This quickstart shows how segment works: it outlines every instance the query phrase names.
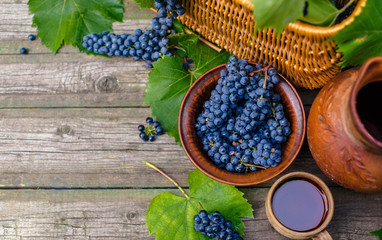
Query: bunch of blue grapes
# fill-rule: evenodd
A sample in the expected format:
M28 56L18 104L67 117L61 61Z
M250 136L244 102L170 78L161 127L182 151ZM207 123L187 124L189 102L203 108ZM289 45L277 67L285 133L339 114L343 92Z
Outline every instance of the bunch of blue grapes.
M290 125L285 116L280 96L272 90L279 80L276 70L270 66L264 67L258 63L254 68L245 61L232 56L226 65L227 69L220 72L220 78L216 87L211 93L210 99L205 102L203 112L197 117L195 126L197 134L201 139L205 150L217 166L224 168L228 171L242 173L276 166L281 160L281 144L287 140L287 136L291 133Z
M233 230L232 226L232 222L225 219L220 212L216 211L214 213L208 214L205 210L201 210L198 214L194 216L194 229L199 232L205 235L209 238L214 238L217 240L242 240L239 234Z
M163 129L160 125L160 122L158 121L154 121L152 117L148 117L146 118L146 122L148 125L146 128L144 125L140 125L138 126L139 134L140 139L141 139L146 142L146 141L150 141L151 142L155 141L155 136L157 136L163 134L164 130Z
M154 6L158 9L157 14L152 20L152 29L144 31L140 29L136 29L133 34L123 34L119 35L114 33L110 33L106 31L102 33L92 33L84 37L82 46L90 52L110 56L110 57L115 56L132 57L135 61L141 60L141 59L146 61L146 66L152 68L152 62L157 61L162 55L172 56L172 54L167 47L169 40L167 36L174 33L173 26L174 17L185 14L185 9L183 8L178 0L155 0Z

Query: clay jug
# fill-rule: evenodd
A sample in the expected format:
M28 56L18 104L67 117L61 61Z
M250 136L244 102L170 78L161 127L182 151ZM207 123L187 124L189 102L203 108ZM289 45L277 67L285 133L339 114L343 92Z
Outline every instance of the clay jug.
M360 192L382 192L382 77L382 57L376 57L368 60L361 68L350 69L339 74L320 91L313 104L309 114L307 128L307 138L311 152L320 169L330 178L341 186Z

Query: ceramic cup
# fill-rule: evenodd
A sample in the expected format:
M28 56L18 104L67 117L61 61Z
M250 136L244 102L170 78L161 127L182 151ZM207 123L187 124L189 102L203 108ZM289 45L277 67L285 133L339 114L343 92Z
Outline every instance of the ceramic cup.
M265 208L267 217L274 229L284 236L293 239L308 239L310 238L318 240L332 240L330 234L325 230L332 218L334 210L334 201L331 193L328 187L322 180L315 176L311 174L304 172L294 172L287 174L280 178L273 184L268 193L265 203ZM275 191L283 184L289 180L296 179L306 180L312 182L324 193L326 200L327 208L327 212L326 216L319 226L316 227L312 230L302 232L298 231L292 230L284 226L276 217L272 208L272 201Z

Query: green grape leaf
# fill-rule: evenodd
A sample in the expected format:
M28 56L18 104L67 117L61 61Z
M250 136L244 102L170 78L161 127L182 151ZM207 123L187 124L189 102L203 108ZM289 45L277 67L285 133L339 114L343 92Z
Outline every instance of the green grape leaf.
M240 217L253 218L253 211L252 207L243 196L243 193L233 186L224 184L216 181L206 176L198 170L194 170L188 175L189 190L190 188L189 199L165 192L154 197L151 203L148 207L148 211L146 215L146 224L149 230L150 234L156 234L155 240L204 240L209 239L193 229L194 222L193 218L201 209L200 203L206 211L210 213L218 210L225 218L233 223L234 230L243 236L243 229L245 226Z
M192 59L195 65L192 71L184 69L182 59L178 57L168 57L166 56L158 61L153 63L154 67L149 74L149 80L146 85L146 92L144 100L144 104L149 104L152 110L152 115L156 116L156 119L161 122L162 126L169 136L174 137L176 142L180 143L178 132L178 116L181 103L185 94L194 81L204 73L215 66L225 63L229 60L230 54L224 51L217 52L198 40L198 36L191 34L176 34L172 39L177 39L179 48L183 50L186 56Z
M291 22L295 22L299 18L303 17L303 12L305 4L305 0L252 0L254 8L253 8L256 25L256 29L276 28L276 33L281 33L286 25Z
M119 0L105 0L101 1L95 0L58 0L54 1L38 0L29 0L28 4L30 13L34 14L33 19L33 26L37 27L39 37L42 43L56 54L59 48L64 44L71 44L82 49L82 38L86 35L93 32L111 31L113 22L118 21L122 22L123 16L123 3Z
M170 42L172 45L179 44L179 46L183 47L187 47L186 48L189 49L189 47L197 44L198 40L198 36L191 34L178 33L176 34L171 35L167 38L169 38ZM187 49L183 49L185 50Z
M314 25L323 26L327 26L331 25L342 11L337 9L330 0L308 0L307 3L308 8L307 9L307 14L299 19L303 21Z
M140 5L140 8L154 8L154 0L134 0L136 3Z
M344 54L341 63L341 67L356 66L361 65L368 59L375 56L382 56L382 15L381 11L382 7L382 0L368 0L359 15L355 17L353 23L347 26L336 34L329 40L335 40L338 46L338 51Z
M189 48L189 46L191 46L195 45L198 41L198 37L195 35L188 36L190 35L188 34L178 33L169 36L170 44L175 45L179 45L177 50L177 54L182 58L187 57L187 51Z
M176 32L181 33L185 32L184 31L185 26L178 20L176 19L174 19L173 24L173 28Z
M287 24L295 22L297 19L314 25L325 26L330 26L344 9L340 10L337 9L330 0L270 0L266 1L260 0L252 0L254 7L253 13L255 17L256 29L276 28L276 33L280 34ZM305 16L304 11L307 6Z
M379 240L382 240L382 228L379 230L378 230L370 232L370 233L375 235L378 236Z

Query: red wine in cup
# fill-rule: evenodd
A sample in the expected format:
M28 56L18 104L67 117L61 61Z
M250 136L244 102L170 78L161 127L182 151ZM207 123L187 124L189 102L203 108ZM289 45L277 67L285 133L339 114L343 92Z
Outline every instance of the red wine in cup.
M294 231L303 232L314 230L324 222L328 211L328 206L326 196L322 190L313 182L307 179L301 178L294 178L285 182L276 189L272 199L272 208L275 215L279 222L286 227Z

